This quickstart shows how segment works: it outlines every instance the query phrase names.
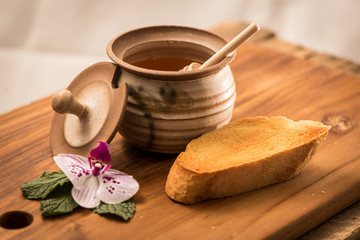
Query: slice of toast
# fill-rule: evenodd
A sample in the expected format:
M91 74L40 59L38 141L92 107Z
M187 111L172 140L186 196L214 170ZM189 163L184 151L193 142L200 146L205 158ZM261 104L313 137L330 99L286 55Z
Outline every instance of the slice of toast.
M190 204L209 199L226 197L253 190L272 184L288 180L298 174L303 167L307 164L319 145L325 138L331 127L315 121L301 121L295 122L284 117L256 117L243 119L229 124L219 129L211 131L192 141L187 145L186 150L179 155L170 170L165 187L166 194L174 200L183 203Z

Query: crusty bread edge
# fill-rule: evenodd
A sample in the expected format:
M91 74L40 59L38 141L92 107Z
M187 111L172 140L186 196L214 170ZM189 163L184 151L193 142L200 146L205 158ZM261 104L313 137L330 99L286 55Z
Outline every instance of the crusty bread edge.
M273 184L288 180L297 175L310 160L319 147L320 143L324 141L328 132L326 131L315 139L307 143L259 160L251 164L243 164L239 166L229 168L210 173L200 173L185 168L179 163L183 153L178 156L170 170L165 187L165 191L168 196L175 201L187 204L193 204L205 200L231 196L250 191ZM274 168L274 163L283 168ZM264 169L267 169L268 172L264 178ZM231 179L229 182L229 176L232 176Z

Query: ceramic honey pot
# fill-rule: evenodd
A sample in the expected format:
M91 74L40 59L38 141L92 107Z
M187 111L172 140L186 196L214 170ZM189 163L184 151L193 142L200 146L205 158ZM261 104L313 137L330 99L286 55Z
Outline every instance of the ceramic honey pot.
M124 99L115 94L109 93L105 99L110 99L107 104L109 111L105 111L109 118L113 118L112 113L120 120L111 122L112 126L108 126L107 117L96 127L100 136L103 132L101 128L107 128L109 137L96 137L96 130L91 139L83 140L83 145L74 146L63 136L56 144L52 144L53 154L59 152L64 146L69 151L75 151L88 145L95 140L110 141L117 130L131 144L146 150L163 153L178 153L184 150L187 144L193 139L210 130L218 128L228 123L231 119L236 96L234 79L229 64L235 58L235 53L230 54L218 63L206 68L188 72L179 70L194 62L203 63L226 44L225 40L207 31L193 28L178 26L153 26L133 30L122 34L112 39L107 46L107 54L114 63L102 63L104 69L95 64L87 69L74 80L79 85L87 85L92 81L104 81L110 92L119 91L122 97L125 93L126 104L122 103L118 105L116 99ZM82 91L80 86L75 92L68 88L74 99L78 99L77 94ZM92 77L92 72L106 71L103 76ZM69 111L58 111L53 107L61 115L76 114ZM70 121L63 116L57 125L68 124L61 121ZM117 89L126 84L126 91ZM56 135L60 135L63 130L57 130ZM52 140L59 137L52 134ZM102 104L103 99L96 104ZM86 122L78 117L79 121Z

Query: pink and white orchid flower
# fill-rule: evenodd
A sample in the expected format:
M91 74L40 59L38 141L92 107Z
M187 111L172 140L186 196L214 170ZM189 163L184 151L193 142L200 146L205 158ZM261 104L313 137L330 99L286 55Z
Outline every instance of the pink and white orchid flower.
M72 183L73 187L71 193L74 200L81 206L87 208L94 208L99 205L101 201L108 204L115 204L120 203L129 199L139 190L139 183L131 176L114 169L110 169L111 165L110 163L111 159L107 143L100 141L98 147L90 151L90 157L86 158L82 156L70 154L60 154L54 157L56 163Z

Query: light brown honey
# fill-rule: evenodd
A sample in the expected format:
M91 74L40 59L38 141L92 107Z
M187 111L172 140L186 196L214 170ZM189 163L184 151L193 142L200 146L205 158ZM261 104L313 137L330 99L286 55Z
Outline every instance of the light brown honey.
M157 57L155 58L149 58L129 63L131 64L138 67L154 70L167 71L178 71L182 69L186 66L189 65L194 62L194 61L190 59L171 57Z

